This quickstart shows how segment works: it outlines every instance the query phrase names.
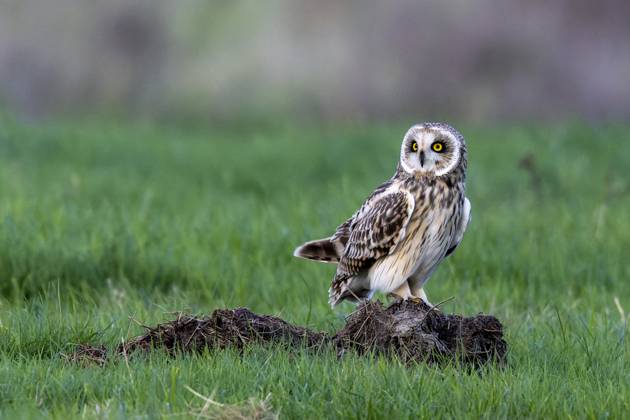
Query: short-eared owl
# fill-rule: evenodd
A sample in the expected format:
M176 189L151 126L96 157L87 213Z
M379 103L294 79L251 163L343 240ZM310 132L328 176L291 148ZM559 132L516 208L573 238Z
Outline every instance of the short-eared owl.
M318 261L337 263L337 269L329 291L329 303L334 306L344 299L355 301L371 297L376 290L404 298L419 298L427 301L423 286L440 262L455 250L462 238L470 220L471 203L465 196L465 182L467 162L467 152L464 138L457 130L444 123L423 123L410 128L403 138L397 170L393 177L378 187L368 198L354 215L338 227L335 233L330 237L305 243L294 251L295 256Z

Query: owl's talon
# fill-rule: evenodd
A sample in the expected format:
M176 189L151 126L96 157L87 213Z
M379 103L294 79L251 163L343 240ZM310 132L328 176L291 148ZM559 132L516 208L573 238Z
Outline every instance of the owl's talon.
M388 296L387 297L395 302L395 303L400 302L404 300L404 298L394 293L390 293L386 295Z

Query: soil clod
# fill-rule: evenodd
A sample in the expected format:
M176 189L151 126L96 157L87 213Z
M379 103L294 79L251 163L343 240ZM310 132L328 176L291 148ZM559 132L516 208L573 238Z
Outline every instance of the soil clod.
M294 326L279 318L272 316L255 314L246 308L215 310L211 316L199 318L184 314L179 314L175 320L160 324L154 328L149 328L145 334L134 338L119 347L119 352L129 353L139 350L148 350L152 348L163 348L169 352L184 351L196 351L222 349L227 347L242 348L248 344L269 342L280 343L295 347L299 346L314 347L319 346L328 339L326 334L322 332L315 332L302 327Z
M147 351L151 349L162 349L171 354L182 352L219 351L226 348L242 349L253 343L282 345L289 348L310 349L316 350L333 346L340 357L348 351L353 351L360 355L373 353L396 357L406 362L423 362L434 363L446 360L461 362L477 367L489 362L504 363L506 358L507 345L503 338L503 326L496 317L481 314L473 317L464 317L452 314L444 314L436 308L422 302L398 301L386 307L377 301L364 304L346 318L346 326L333 335L293 325L277 317L257 314L245 308L215 310L211 315L202 318L180 313L174 320L151 327L143 334L129 340L118 347L118 353L126 356L138 351ZM66 358L77 362L91 359L105 361L107 356L103 348L83 346Z
M390 355L395 355L407 362L438 362L446 359L459 360L479 366L491 360L501 363L505 361L507 345L503 338L503 326L495 317L487 315L478 315L474 317L463 317L459 315L445 314L423 302L398 301L386 308L379 302L370 302L362 306L348 318L345 327L335 335L334 340L339 350L353 349L361 353L373 351Z

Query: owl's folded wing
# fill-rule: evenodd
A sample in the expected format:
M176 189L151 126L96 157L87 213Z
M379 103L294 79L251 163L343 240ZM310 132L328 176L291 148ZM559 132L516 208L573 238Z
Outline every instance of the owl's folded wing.
M347 280L367 269L378 259L394 251L405 235L406 227L412 215L415 204L412 194L402 191L386 193L377 198L356 215L349 227L349 236L329 292L330 302L334 305L345 296Z
M471 206L470 202L468 198L464 197L464 202L462 212L462 216L459 227L454 238L452 243L450 247L447 251L445 256L451 255L456 249L463 238L465 232L471 219Z

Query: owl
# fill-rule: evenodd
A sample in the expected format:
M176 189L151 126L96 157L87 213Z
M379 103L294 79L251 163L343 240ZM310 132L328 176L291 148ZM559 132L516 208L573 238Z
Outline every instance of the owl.
M376 291L404 299L421 299L430 304L424 289L425 284L438 265L458 247L471 218L471 202L465 196L465 183L467 164L467 151L464 137L456 130L445 123L423 123L411 127L403 137L397 169L393 177L378 187L352 216L338 227L332 236L304 243L294 251L294 256L312 260L338 264L329 291L329 302L333 307L345 300L356 302L371 298Z

